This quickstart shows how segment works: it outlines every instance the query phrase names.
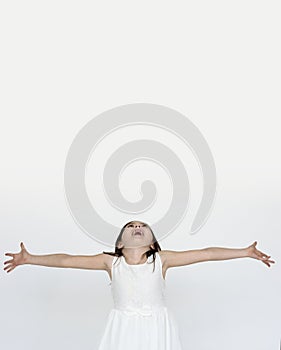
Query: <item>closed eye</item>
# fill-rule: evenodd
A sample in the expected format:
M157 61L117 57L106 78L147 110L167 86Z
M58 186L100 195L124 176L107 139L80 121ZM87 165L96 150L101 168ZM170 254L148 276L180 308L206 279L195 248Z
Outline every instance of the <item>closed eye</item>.
M129 227L134 226L131 224L126 227ZM142 224L142 226L148 226L146 224Z

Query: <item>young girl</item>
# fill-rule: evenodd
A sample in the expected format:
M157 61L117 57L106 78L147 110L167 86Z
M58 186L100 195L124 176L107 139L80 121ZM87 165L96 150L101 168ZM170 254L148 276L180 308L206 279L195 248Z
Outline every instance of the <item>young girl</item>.
M98 350L182 350L177 323L167 308L165 300L165 276L168 268L187 265L204 261L233 259L235 258L250 257L261 261L269 267L273 260L269 260L269 256L256 249L256 241L246 248L238 249L211 247L195 250L180 251L162 250L159 245L150 226L142 222L132 221L123 226L115 244L115 252L105 252L95 255L88 256L61 254L41 255L30 255L21 241L21 252L16 254L8 253L4 254L14 258L3 263L8 265L3 269L10 273L17 265L28 264L56 267L104 270L109 274L114 305L108 316L107 323Z

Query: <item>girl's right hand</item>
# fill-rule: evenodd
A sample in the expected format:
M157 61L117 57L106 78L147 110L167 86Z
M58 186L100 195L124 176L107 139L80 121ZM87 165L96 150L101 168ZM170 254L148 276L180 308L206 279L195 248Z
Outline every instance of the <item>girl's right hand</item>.
M5 261L4 264L8 264L7 265L4 269L7 273L11 271L17 266L27 263L28 259L28 258L30 255L28 251L26 249L23 243L23 242L20 243L21 249L20 253L5 253L5 255L14 257L13 258L13 259Z

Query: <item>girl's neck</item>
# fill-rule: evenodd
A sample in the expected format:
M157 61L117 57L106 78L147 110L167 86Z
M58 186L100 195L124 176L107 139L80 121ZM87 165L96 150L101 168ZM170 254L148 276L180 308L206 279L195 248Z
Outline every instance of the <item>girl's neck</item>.
M144 248L140 249L128 248L123 248L122 251L123 255L124 255L127 262L133 264L139 264L143 263L147 260L146 253L149 249L149 247L145 249Z

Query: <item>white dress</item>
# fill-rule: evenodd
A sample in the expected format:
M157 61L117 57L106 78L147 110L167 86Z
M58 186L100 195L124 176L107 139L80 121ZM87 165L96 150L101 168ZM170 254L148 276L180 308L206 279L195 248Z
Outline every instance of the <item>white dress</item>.
M114 303L114 308L110 310L104 332L100 342L98 350L182 350L178 327L177 323L174 317L167 308L165 299L165 281L162 274L162 263L160 255L157 251L155 254L155 270L153 273L153 255L150 255L145 263L136 265L128 264L123 256L113 258L111 273L111 290Z

